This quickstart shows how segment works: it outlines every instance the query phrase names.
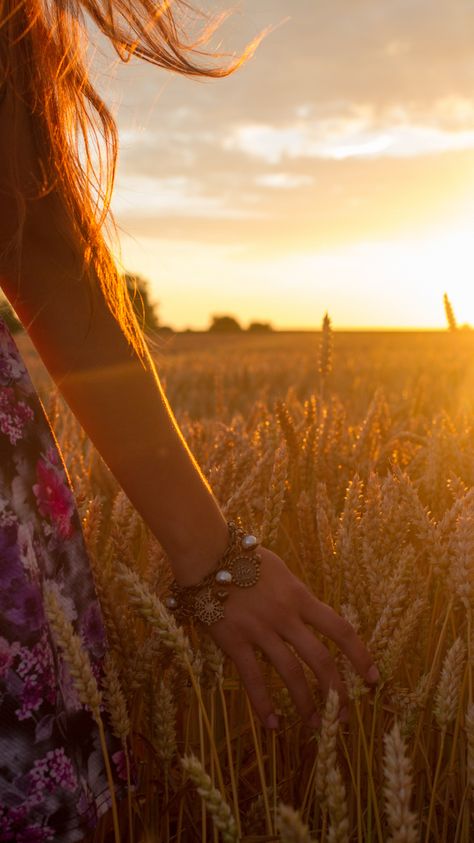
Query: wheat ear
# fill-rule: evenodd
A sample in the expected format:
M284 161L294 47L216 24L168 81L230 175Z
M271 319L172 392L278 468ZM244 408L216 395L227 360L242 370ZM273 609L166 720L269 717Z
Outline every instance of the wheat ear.
M175 619L156 595L148 589L146 585L134 571L130 570L124 563L116 562L116 573L125 586L129 600L133 608L146 620L157 629L161 640L165 646L172 650L186 671L192 668L195 674L200 675L201 665L199 660L194 653L189 640L182 628L178 627Z
M387 843L415 843L418 839L416 815L409 808L412 786L411 762L406 753L405 746L396 720L391 732L384 735L384 769L386 784L384 788L386 813L390 830L390 836Z
M300 814L290 806L280 802L278 806L276 822L282 843L311 843L311 839L309 830L302 820Z
M224 843L238 843L238 834L235 819L228 804L226 803L221 794L212 784L211 778L205 771L201 763L197 757L192 754L184 756L180 759L182 766L195 785L209 812L216 828L221 832Z
M336 765L328 770L327 775L327 797L330 820L330 824L328 836L328 843L349 843L349 821L345 787L339 767Z
M100 712L102 697L93 674L88 653L83 649L81 639L74 631L72 624L65 616L54 591L45 582L44 591L44 603L47 616L58 645L62 650L81 702L88 706L98 727L101 747L103 755L111 801L115 841L120 843L120 833L114 783L106 742L105 734Z
M315 789L323 807L328 807L328 795L327 791L329 770L335 766L336 762L336 740L339 723L338 719L339 703L339 696L337 690L331 687L329 690L322 719L321 728L321 732L318 749L315 778Z

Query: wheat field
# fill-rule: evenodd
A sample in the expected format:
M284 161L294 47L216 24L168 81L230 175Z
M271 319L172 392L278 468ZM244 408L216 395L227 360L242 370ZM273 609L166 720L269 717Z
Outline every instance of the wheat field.
M235 666L202 631L179 628L161 602L173 577L164 553L125 496L51 383L25 336L17 340L58 437L74 487L111 645L102 697L124 747L128 771L131 756L137 768L138 786L100 825L93 840L152 841L267 841L339 843L436 841L464 843L474 839L474 729L472 608L474 604L474 336L470 333L333 333L327 321L322 332L239 335L177 334L161 342L156 357L159 375L180 427L226 516L241 520L296 573L315 594L351 621L375 658L382 678L375 692L367 687L332 641L321 636L334 657L352 698L350 723L344 727L337 719L337 698L333 692L323 701L313 673L302 663L323 720L319 731L304 726L278 673L263 657L260 663L281 719L277 733L266 732L253 712ZM82 680L93 711L101 718L92 676Z

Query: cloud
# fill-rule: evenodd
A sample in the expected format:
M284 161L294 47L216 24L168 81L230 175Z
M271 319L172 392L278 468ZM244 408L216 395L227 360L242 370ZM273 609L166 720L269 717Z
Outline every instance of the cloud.
M199 129L219 132L237 119L283 126L305 107L313 120L337 114L346 116L354 104L370 106L384 126L395 108L403 108L407 121L418 124L437 120L440 102L458 101L471 102L474 79L474 52L472 46L474 10L470 0L399 0L395 3L382 3L378 0L358 0L350 5L344 0L333 0L329 3L301 0L291 8L291 18L264 38L252 59L231 76L221 79L195 79L178 76L134 58L127 66L117 62L116 79L106 76L109 101L115 102L120 112L120 122L139 121L158 135L172 124L193 133ZM251 38L270 24L276 25L288 16L288 2L281 0L259 0L258 7L250 0L241 0L239 14L231 16L219 30L219 47L216 39L208 47L239 52ZM456 117L464 128L472 127L472 107ZM218 10L217 0L207 3L210 13Z
M253 167L246 164L247 156L234 151L230 172L239 174L236 180L224 170L215 171L201 182L202 192L224 197L229 208L252 209L258 216L244 213L233 219L230 215L160 214L159 221L145 210L135 207L132 212L120 214L119 223L136 236L159 237L217 244L239 244L242 254L253 252L262 256L331 247L364 239L422 228L432 221L452 212L471 195L474 182L474 150L460 150L410 158L393 158L388 167L386 159L350 158L344 160L316 159L284 161L284 170L274 169L275 174L281 172L313 179L313 184L289 190L277 190L255 185L255 178L262 175L260 162L256 159ZM212 170L212 154L210 150L203 166L204 174Z
M112 202L112 211L122 217L138 215L155 217L166 216L177 216L238 219L243 217L248 218L257 218L265 215L264 211L259 211L252 208L246 208L244 203L239 207L226 204L224 195L207 195L202 191L198 180L182 176L163 178L153 178L126 174L114 192Z
M223 148L233 150L237 149L249 155L258 157L270 164L280 163L283 158L318 158L341 159L353 157L411 157L443 151L474 148L474 130L449 131L430 126L403 124L388 126L381 134L369 119L356 119L317 121L313 123L295 123L283 128L262 124L250 124L234 127L222 141Z
M267 188L278 189L282 188L287 189L293 189L299 187L313 184L314 178L311 176L303 174L294 174L286 172L274 172L272 173L265 173L255 177L255 183L259 186Z
M142 236L161 236L189 241L240 244L243 253L253 248L260 254L326 246L415 227L452 210L455 204L463 201L474 184L474 50L472 44L474 7L471 0L401 0L391 3L374 0L333 0L329 3L300 0L290 8L291 19L265 37L252 60L229 77L221 79L186 79L135 59L103 77L104 98L118 118L120 149L113 204L122 226ZM287 0L241 0L237 13L228 19L208 48L238 51L263 28L288 16ZM203 3L208 12L218 11L218 0Z

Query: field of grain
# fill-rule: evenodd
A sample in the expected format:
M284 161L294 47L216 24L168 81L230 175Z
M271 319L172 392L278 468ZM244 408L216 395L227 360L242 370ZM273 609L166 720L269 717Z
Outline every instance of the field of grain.
M111 652L104 698L128 758L131 749L138 775L137 787L117 810L120 839L124 841L267 841L349 843L370 841L467 843L474 838L474 729L472 608L474 604L474 333L334 333L328 332L261 335L178 334L159 342L156 366L182 431L228 518L240 517L317 595L350 620L368 646L383 676L375 693L366 686L333 642L321 636L336 660L352 699L350 725L338 724L335 695L322 699L313 673L302 664L323 718L321 730L305 728L277 671L263 657L260 662L281 718L277 734L265 732L253 712L234 665L203 633L178 627L162 602L172 575L158 541L150 534L54 389L25 337L17 340L58 436L77 497L107 625ZM110 816L95 835L98 842L113 825Z

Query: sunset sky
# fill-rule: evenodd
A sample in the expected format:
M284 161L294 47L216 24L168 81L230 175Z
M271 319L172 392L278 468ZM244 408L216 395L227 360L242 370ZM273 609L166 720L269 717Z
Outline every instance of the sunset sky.
M199 80L176 75L136 59L125 65L100 41L100 51L110 69L96 83L117 119L120 133L120 151L112 206L121 231L122 266L150 280L152 298L158 302L160 319L176 328L207 328L211 314L233 313L246 326L250 320L269 320L278 328L317 328L327 309L335 327L444 327L443 292L448 291L459 321L474 324L474 4L469 0L355 0L351 2L312 0L242 0L209 43L207 48L238 52L265 27L274 26L245 66L228 78ZM230 4L209 1L200 5L211 11L231 8Z

